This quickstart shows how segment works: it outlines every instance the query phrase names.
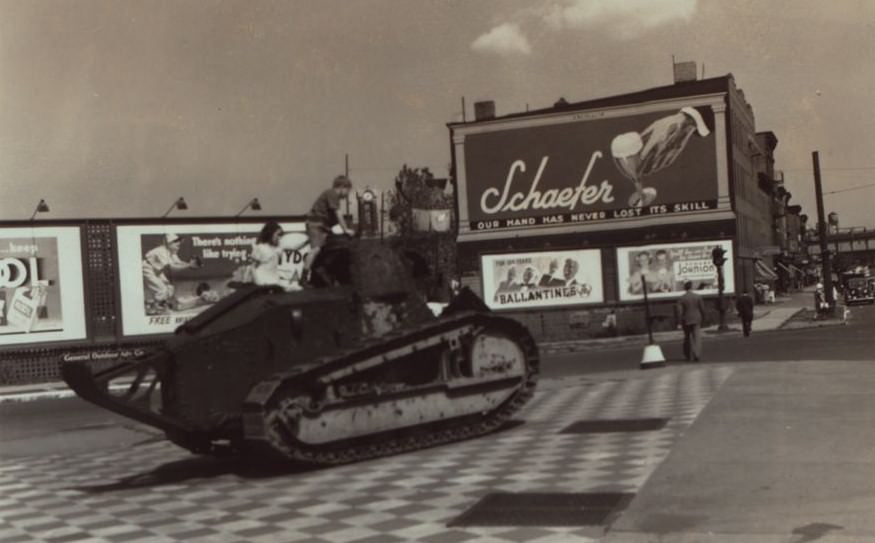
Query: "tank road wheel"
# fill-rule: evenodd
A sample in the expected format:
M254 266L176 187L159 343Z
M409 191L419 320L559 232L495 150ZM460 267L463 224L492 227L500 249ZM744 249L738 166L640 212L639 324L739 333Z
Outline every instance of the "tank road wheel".
M279 399L276 405L268 407L265 417L265 432L268 443L276 453L293 460L305 460L300 453L299 443L297 438L300 427L300 420L304 413L309 402L309 398L300 396Z
M485 331L475 336L471 347L470 356L472 377L499 377L510 376L521 377L526 375L526 356L522 348L517 342L503 334Z

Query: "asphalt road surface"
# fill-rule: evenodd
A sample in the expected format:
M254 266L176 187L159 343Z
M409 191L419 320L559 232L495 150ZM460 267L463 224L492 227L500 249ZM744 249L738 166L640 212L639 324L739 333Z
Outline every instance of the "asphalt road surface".
M875 360L875 305L852 306L850 319L846 325L799 329L776 330L757 333L755 321L752 335L746 338L736 333L721 337L716 334L705 334L703 338L703 363L752 363L806 360L846 360L850 361ZM643 350L641 346L624 346L620 344L609 348L604 348L582 352L549 356L542 362L542 374L547 377L555 377L634 369L639 367ZM659 344L668 364L687 364L682 353L682 340Z
M131 446L163 438L161 432L93 406L77 398L68 398L15 403L0 403L0 458L36 456L61 452L77 453L122 445ZM759 363L802 360L872 360L875 356L875 306L855 306L848 324L844 326L761 332L746 338L735 334L727 336L706 335L704 339L704 363ZM617 344L583 352L542 356L542 373L544 377L561 377L593 374L638 368L642 353L642 347ZM668 364L689 364L682 359L680 340L661 344Z

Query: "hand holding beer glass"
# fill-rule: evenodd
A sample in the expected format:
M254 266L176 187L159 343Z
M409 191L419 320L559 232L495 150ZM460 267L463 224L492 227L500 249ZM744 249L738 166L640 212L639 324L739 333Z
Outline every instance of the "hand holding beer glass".
M629 198L629 206L638 208L649 205L656 199L657 189L643 186L642 178L652 174L671 165L682 152L693 133L697 132L702 137L707 136L710 132L699 112L691 107L684 107L678 113L656 120L642 132L629 132L618 135L612 140L611 149L615 164L620 172L635 183L635 191Z

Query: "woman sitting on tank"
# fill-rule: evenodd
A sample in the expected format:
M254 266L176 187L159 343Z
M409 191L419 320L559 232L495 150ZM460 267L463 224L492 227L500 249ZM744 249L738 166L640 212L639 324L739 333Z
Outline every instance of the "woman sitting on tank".
M251 255L253 276L253 282L260 286L278 286L287 291L297 290L301 288L297 283L279 275L279 263L282 252L287 249L298 250L302 243L293 243L287 238L283 239L284 233L281 226L275 221L271 220L265 224L253 246Z

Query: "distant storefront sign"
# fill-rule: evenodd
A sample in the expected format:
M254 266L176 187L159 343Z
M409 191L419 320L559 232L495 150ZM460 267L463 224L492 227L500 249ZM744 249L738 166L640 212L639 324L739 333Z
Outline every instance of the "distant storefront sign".
M537 125L467 134L464 145L465 179L469 224L472 231L600 221L716 209L718 196L717 151L713 129L714 115L709 107L684 107L660 112Z
M694 242L617 248L617 265L619 280L619 297L621 301L634 301L643 300L645 283L648 297L654 299L678 297L683 294L685 281L691 281L695 291L701 294L716 294L718 290L717 270L712 261L712 250L719 245L725 250L724 279L725 283L724 292L734 293L734 283L732 242L728 240L709 242Z
M233 291L232 283L246 278L252 247L263 225L255 223L241 224L191 224L118 226L117 234L123 334L127 336L173 332L179 326ZM293 282L299 279L305 256L309 249L304 223L287 223L281 225L288 236L301 238L298 250L288 250L280 253L279 274Z
M604 301L600 250L595 249L491 255L481 256L484 301L491 309L523 309L553 306L570 306L597 303Z
M0 228L0 345L8 345L81 339L86 338L80 234L79 227Z

